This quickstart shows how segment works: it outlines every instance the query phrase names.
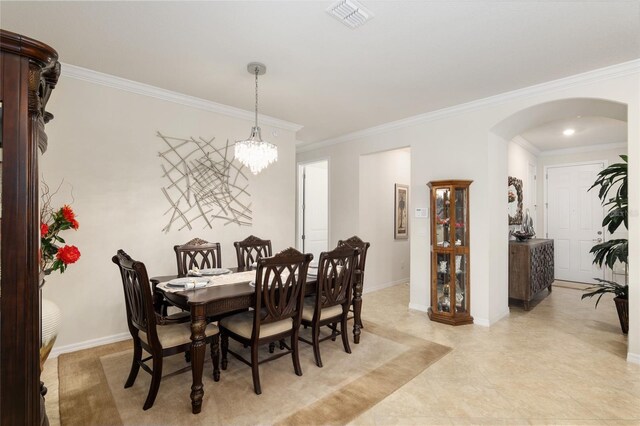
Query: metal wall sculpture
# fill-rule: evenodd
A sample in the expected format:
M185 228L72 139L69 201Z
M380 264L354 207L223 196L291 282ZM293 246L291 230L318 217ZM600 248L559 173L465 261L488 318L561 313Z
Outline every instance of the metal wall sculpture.
M215 139L207 140L201 137L197 139L193 137L186 139L166 136L158 132L157 136L167 145L167 149L159 152L163 176L168 183L161 189L171 207L163 214L171 216L163 231L168 233L174 226L179 230L186 228L191 229L196 222L202 222L203 228L213 228L213 221L218 220L223 221L225 226L232 223L242 226L251 226L252 216L248 179L243 165L234 161L232 144L227 140L225 145L216 147L214 143Z

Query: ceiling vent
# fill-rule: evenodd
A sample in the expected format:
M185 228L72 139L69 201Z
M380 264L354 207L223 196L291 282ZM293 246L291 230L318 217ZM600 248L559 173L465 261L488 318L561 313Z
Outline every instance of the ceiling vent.
M328 13L346 25L351 28L357 28L372 18L373 14L359 3L354 0L339 0L331 5L327 10Z

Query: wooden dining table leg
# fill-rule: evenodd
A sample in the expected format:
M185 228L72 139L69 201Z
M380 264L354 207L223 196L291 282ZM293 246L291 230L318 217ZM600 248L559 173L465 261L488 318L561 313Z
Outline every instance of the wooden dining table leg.
M206 345L205 340L205 330L207 325L204 305L195 305L191 307L191 357L192 379L191 393L192 409L193 414L198 414L201 410L202 402L204 393L202 380Z

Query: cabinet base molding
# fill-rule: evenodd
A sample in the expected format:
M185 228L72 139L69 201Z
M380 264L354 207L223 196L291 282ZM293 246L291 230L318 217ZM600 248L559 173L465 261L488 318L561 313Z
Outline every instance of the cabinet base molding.
M430 307L428 310L428 314L429 318L433 321L455 326L460 325L464 325L473 324L473 318L471 315L457 314L454 318L448 314L443 314L436 312Z

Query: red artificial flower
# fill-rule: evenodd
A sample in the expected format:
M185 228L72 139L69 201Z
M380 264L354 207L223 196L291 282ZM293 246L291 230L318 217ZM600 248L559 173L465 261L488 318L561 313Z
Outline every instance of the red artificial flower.
M49 228L47 224L45 223L41 223L40 228L41 236L43 237L47 235L49 231Z
M66 205L64 205L61 210L63 216L67 221L71 223L75 218L75 214L70 206Z
M77 247L65 245L64 247L59 248L57 253L56 258L63 262L66 265L74 263L79 259L81 254Z
M77 220L74 218L71 222L71 228L75 230L77 230L79 228L79 224Z

